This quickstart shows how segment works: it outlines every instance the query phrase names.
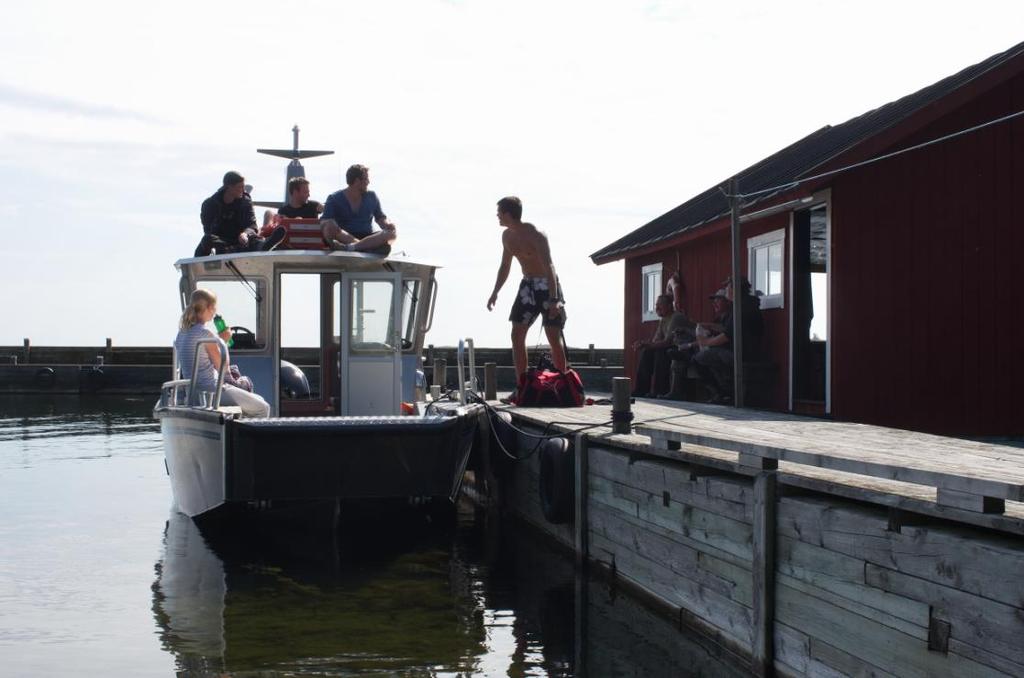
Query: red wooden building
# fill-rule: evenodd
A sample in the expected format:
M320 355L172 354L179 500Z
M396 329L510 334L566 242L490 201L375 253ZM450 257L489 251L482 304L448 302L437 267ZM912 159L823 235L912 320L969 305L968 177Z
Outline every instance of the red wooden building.
M736 175L743 199L742 265L762 297L768 355L776 367L770 405L786 412L827 413L838 419L950 434L979 435L1024 435L1024 114L1024 83L1024 42L930 86L836 126L826 126ZM709 296L730 273L730 218L728 201L718 184L591 255L596 264L624 259L624 345L653 333L653 302L672 272L680 270L688 313L696 320L711 320ZM633 358L627 350L627 368L632 374Z

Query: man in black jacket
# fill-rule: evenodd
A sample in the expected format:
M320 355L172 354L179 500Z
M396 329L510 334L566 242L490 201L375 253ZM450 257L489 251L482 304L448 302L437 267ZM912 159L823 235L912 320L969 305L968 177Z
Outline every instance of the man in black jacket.
M201 214L204 235L195 252L196 257L206 256L215 252L220 254L240 251L271 250L283 240L286 233L283 227L276 228L266 239L259 237L251 199L245 191L245 180L238 172L230 171L224 175L222 187L202 203Z

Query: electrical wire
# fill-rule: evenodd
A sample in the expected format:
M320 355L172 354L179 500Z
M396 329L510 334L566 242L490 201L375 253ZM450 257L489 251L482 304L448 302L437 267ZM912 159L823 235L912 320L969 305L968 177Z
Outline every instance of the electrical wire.
M566 425L571 426L579 422L555 421L548 422L544 429L543 433L539 435L520 428L509 422L504 424L517 433L524 436L537 439L537 441L528 453L522 456L515 455L507 449L502 442L492 418L498 418L498 411L482 398L473 393L472 397L484 407L489 427L499 447L506 456L515 461L525 461L531 458L538 450L543 442L553 439L568 437L590 429L611 425L611 420L576 428L570 431L548 434L553 425Z
M1024 116L1024 109L962 130L896 151L871 158L839 168L784 184L747 193L740 193L729 197L737 197L743 199L794 188L802 184L868 165L921 149L981 130L985 128Z

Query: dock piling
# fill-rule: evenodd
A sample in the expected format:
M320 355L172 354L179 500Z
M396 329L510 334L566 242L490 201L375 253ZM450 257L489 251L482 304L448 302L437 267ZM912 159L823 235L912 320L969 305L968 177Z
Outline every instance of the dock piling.
M23 338L23 362L28 365L30 362L31 343L29 338Z
M619 434L629 434L631 430L632 415L630 398L631 388L631 379L627 377L613 377L612 382L612 408L613 432Z
M443 390L447 384L447 361L443 358L438 358L434 360L433 365L432 379L434 384L440 386Z
M753 592L752 667L755 674L762 677L773 675L775 584L775 556L777 493L777 470L764 470L754 478L753 510L752 576Z
M575 508L575 514L573 522L576 563L579 569L586 568L589 552L588 489L589 466L588 459L588 440L585 433L577 433L575 437Z
M496 391L497 385L497 364L494 362L486 362L484 365L484 399L490 401L497 399Z

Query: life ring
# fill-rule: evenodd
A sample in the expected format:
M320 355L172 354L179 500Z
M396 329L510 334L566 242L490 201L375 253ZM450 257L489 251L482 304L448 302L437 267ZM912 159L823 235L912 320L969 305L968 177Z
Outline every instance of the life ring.
M49 367L42 367L35 372L34 379L36 385L41 388L51 388L55 385L56 379L55 371Z
M539 451L540 476L539 481L539 491L542 511L546 519L553 524L563 524L569 521L572 513L575 492L574 463L572 451L566 438L552 438L543 442Z

